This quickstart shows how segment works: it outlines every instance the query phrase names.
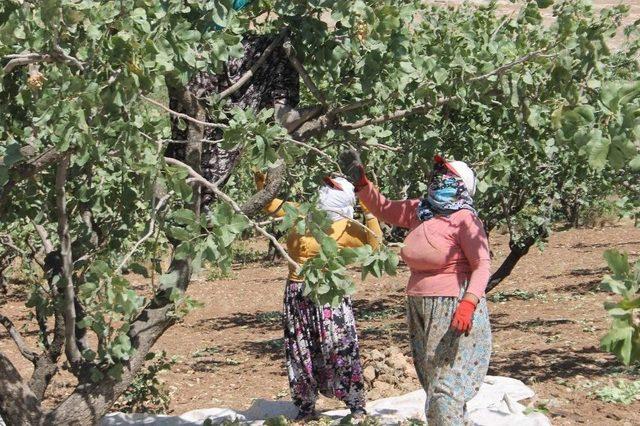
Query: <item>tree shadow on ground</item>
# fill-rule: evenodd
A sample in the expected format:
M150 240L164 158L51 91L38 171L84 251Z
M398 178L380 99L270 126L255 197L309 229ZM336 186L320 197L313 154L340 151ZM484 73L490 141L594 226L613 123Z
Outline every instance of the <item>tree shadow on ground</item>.
M570 293L574 295L583 295L595 292L601 291L600 289L601 279L595 279L593 280L585 281L559 287L556 289L554 289L552 293L564 292L565 293Z
M584 295L593 292L600 291L600 284L604 275L608 273L608 268L604 267L598 267L594 268L581 268L575 269L563 274L549 275L542 277L547 280L554 279L560 279L564 278L569 279L574 279L577 277L589 277L589 280L577 282L567 285L558 284L558 286L547 292L551 296L556 293L570 293L574 295Z
M615 242L592 243L588 243L578 242L570 247L574 249L593 248L609 248L627 246L632 245L636 245L640 244L640 241L629 241L627 242L619 242L615 243Z
M257 332L274 331L282 328L282 314L278 311L260 311L255 313L237 312L224 317L208 318L198 321L195 326L206 328L212 330L219 331L237 327L251 329Z
M603 353L594 347L587 347L577 351L560 348L553 348L541 350L525 350L509 354L503 357L493 357L489 369L489 374L509 376L526 382L533 380L540 382L550 381L559 378L570 378L579 375L590 378L608 376L618 364L613 357L602 358Z
M564 324L574 324L576 321L567 318L549 319L538 319L518 321L503 323L492 318L492 331L496 332L499 331L507 331L515 329L526 332L529 332L535 329L535 333L539 335L549 336L557 334L557 330L553 330L552 328ZM551 329L545 330L539 330L540 327L546 327Z
M354 313L357 321L360 322L364 321L383 320L393 318L403 318L405 314L405 308L404 297L395 295L375 300L360 299L353 302Z
M238 347L244 352L253 354L259 357L267 357L271 360L274 361L282 359L285 355L284 344L284 340L281 336L276 338L251 341L247 341L240 343Z

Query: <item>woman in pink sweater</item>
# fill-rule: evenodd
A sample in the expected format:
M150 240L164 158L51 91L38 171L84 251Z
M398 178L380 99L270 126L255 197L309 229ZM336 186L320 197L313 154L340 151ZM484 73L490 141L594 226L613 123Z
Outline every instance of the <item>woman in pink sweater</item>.
M400 253L411 272L407 289L407 317L414 363L421 383L427 395L425 410L427 421L433 425L462 425L467 423L466 404L478 391L488 368L491 350L491 333L484 291L490 275L490 259L487 236L473 206L473 196L475 189L475 175L465 163L457 161L448 162L436 155L428 192L424 198L391 202L381 194L367 178L357 152L350 150L341 154L342 169L352 180L362 203L379 219L392 225L410 229Z

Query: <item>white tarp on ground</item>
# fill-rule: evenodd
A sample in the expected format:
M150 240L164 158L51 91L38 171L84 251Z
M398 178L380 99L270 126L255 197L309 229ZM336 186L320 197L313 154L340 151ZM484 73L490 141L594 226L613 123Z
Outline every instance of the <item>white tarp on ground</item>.
M517 402L534 396L534 392L520 381L505 377L487 376L478 394L468 405L470 417L476 426L550 426L551 424L547 417L540 413L524 414L525 407ZM252 425L261 425L265 419L281 415L292 418L296 415L296 408L288 401L256 400L248 410L239 413L229 409L217 408L194 410L178 416L112 413L103 418L101 426L123 426L152 424L162 426L172 426L201 425L208 418L213 420L214 424L226 420L236 420L245 421ZM405 395L373 401L367 404L369 414L378 417L385 425L396 425L404 420L412 418L424 419L424 410L425 396L422 389ZM348 415L348 410L337 410L323 413L328 416L338 418Z

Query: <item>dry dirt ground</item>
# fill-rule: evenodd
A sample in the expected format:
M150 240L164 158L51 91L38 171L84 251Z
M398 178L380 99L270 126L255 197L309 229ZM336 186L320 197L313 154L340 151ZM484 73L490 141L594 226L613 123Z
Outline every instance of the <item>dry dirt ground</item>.
M606 228L560 230L554 233L544 251L534 250L520 262L512 276L491 294L490 303L494 340L490 374L514 377L530 385L537 392L537 401L529 401L533 407L546 407L555 424L639 424L640 401L625 405L602 402L595 395L595 391L620 379L640 380L640 372L622 368L613 357L599 349L599 338L607 332L608 320L602 304L610 296L597 290L604 271L602 254L605 249L613 247L627 251L636 259L640 252L640 229L626 224ZM255 398L277 399L290 397L284 371L279 311L281 307L286 265L257 263L235 266L230 277L215 280L215 270L205 271L190 285L189 294L204 304L167 332L155 347L179 358L178 364L163 377L172 394L171 410L175 413L213 406L246 409ZM408 338L403 316L403 289L409 275L405 267L397 276L360 282L354 299L363 353L396 345L408 356ZM0 311L24 325L27 321L27 312L18 297L12 297L10 302L0 307ZM27 375L30 365L22 360L5 333L0 333L0 351L7 353ZM509 250L504 236L494 235L491 242L497 266ZM54 383L50 394L59 395L71 389L72 382L63 377ZM30 322L25 333L32 345L37 328ZM336 406L333 401L323 400L322 405L326 408ZM17 295L13 285L10 294Z
M534 250L520 262L512 276L491 294L490 303L494 342L490 374L510 376L524 381L537 392L537 400L529 401L532 407L546 407L554 425L586 424L591 425L640 425L640 401L625 405L603 402L594 395L596 391L619 380L640 380L640 371L622 368L613 356L599 350L599 339L608 329L608 320L602 304L610 296L597 290L604 272L602 254L605 249L613 247L628 251L636 259L640 252L640 230L628 224L600 229L573 229L554 233L545 251ZM252 263L245 265L236 265L230 277L217 279L214 272L205 272L189 286L189 294L204 304L167 332L154 347L180 359L177 365L163 377L172 395L171 412L179 413L198 408L226 406L237 409L247 408L255 398L277 399L290 397L284 370L279 314L286 266ZM409 356L407 334L403 318L403 289L408 277L407 270L402 268L398 276L367 280L360 284L354 299L363 354L395 345ZM25 338L34 347L37 329L29 319L17 286L10 286L9 302L0 306L0 312L26 327ZM0 330L0 350L11 358L26 377L30 374L30 364L21 358L7 334ZM624 3L630 6L631 12L627 24L640 17L640 0L595 0L596 8ZM73 381L64 375L55 380L48 394L55 398L71 390ZM508 253L505 237L494 236L491 244L495 255L494 266ZM509 0L498 0L503 11L508 14L515 8ZM333 401L322 400L321 404L327 408L337 406ZM439 2L455 4L460 0L443 0ZM617 37L613 44L618 44L622 38Z

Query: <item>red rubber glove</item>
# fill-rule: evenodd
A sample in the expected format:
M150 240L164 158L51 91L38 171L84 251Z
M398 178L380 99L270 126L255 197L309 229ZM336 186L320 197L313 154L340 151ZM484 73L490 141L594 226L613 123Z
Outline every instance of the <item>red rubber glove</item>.
M476 308L476 304L469 300L462 300L459 304L453 316L451 327L453 330L460 334L464 333L467 337L472 327L473 314Z

